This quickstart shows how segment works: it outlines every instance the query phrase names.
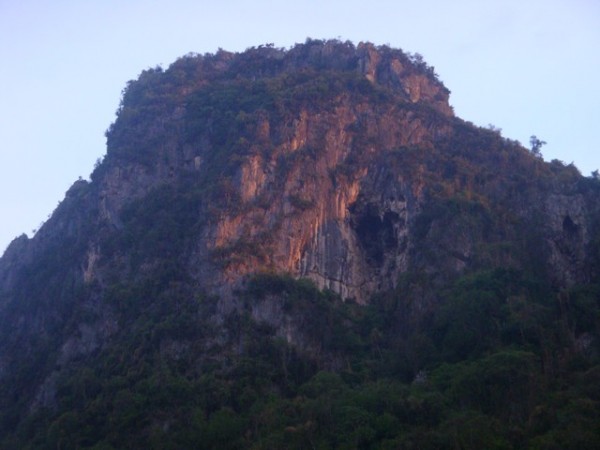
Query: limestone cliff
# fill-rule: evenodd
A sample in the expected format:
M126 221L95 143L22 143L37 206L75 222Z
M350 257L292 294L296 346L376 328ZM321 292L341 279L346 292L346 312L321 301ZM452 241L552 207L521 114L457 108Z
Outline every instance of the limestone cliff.
M478 130L453 117L447 90L422 60L393 49L372 45L310 40L287 51L269 46L250 49L240 54L188 55L175 62L168 70L152 69L127 85L116 121L107 132L108 149L106 159L94 172L91 183L79 182L68 194L65 203L81 201L88 214L84 219L78 212L49 222L32 242L16 241L2 261L4 287L12 285L15 274L14 254L23 264L58 236L73 236L84 250L74 255L82 282L108 284L112 267L121 263L123 272L149 269L162 255L133 266L126 251L111 248L128 233L129 210L167 186L199 192L187 205L195 231L173 228L170 232L184 234L179 257L183 268L205 288L225 294L250 274L262 271L284 272L314 280L319 286L364 303L374 293L395 287L399 275L410 270L437 270L436 265L459 272L486 259L503 265L509 257L491 248L505 236L516 237L524 223L540 220L539 239L549 258L544 263L557 281L572 283L586 278L586 248L594 232L589 229L597 213L586 193L565 192L552 178L550 169L522 148L486 130ZM464 215L434 214L448 198L459 202L471 222L465 223ZM132 235L129 245L154 245L144 242ZM498 221L499 214L511 214L513 222ZM429 260L423 248L434 249L435 259ZM148 216L146 226L151 230L156 223ZM564 183L573 192L574 179Z
M18 364L37 374L22 392L26 408L55 405L57 372L85 355L100 351L147 303L166 304L173 299L218 294L220 301L208 314L217 330L230 312L242 308L239 291L252 275L268 272L313 280L317 287L330 290L343 300L366 304L376 295L404 288L406 317L418 319L437 307L435 288L463 274L477 270L507 267L534 273L558 290L599 278L600 183L581 176L574 167L555 161L547 164L517 143L455 117L448 102L449 92L421 59L388 47L311 40L287 50L265 46L236 54L220 51L213 55L187 55L165 69L146 70L126 87L115 123L107 131L107 156L93 172L91 182L77 181L50 219L32 239L18 237L0 260L0 380L10 379L9 367ZM251 316L277 328L280 336L309 350L319 347L301 333L308 318L296 319L266 297L251 308ZM191 343L160 341L167 355L175 355ZM204 347L230 342L216 333Z
M121 211L128 203L147 194L154 187L177 180L183 173L215 181L226 205L187 243L192 273L203 284L223 293L246 275L267 269L312 278L320 287L333 289L344 297L365 301L372 292L393 286L398 274L407 269L408 225L418 211L419 187L401 178L382 188L392 191L384 200L380 191L365 198L363 186L382 169L377 166L383 153L410 147L428 147L451 130L452 111L448 103L448 90L438 81L432 69L397 50L365 44L311 41L287 51L266 47L251 49L237 56L222 51L216 55L184 57L165 72L149 70L127 88L117 121L108 132L108 156L93 178L100 211L99 220L118 228L122 226ZM361 239L381 239L376 230L357 233L378 221L387 241L375 245L401 242L397 250L367 249ZM94 244L87 258L96 263L103 250ZM361 218L351 212L366 207L374 217ZM88 263L84 277L91 280L95 276ZM236 152L227 162L219 157L228 152ZM244 248L259 250L244 253Z
M202 190L193 206L195 231L179 230L185 237L181 263L199 283L212 291L226 293L247 275L266 270L306 277L344 297L366 302L373 293L395 287L399 275L413 269L434 269L424 258L423 247L438 246L437 262L460 272L481 257L506 262L503 256L478 253L482 243L500 239L499 234L517 235L518 223L538 218L550 269L562 283L585 279L586 246L590 241L590 224L597 211L589 211L590 202L583 193L563 194L549 178L549 169L518 146L488 131L475 129L453 117L447 90L422 60L393 49L371 45L311 40L286 51L268 46L250 49L240 54L189 55L175 62L168 70L152 69L127 85L117 119L107 132L108 152L104 162L94 171L92 184L81 182L67 195L82 200L90 212L87 218L64 217L70 224L46 225L31 244L19 241L7 251L1 274L9 285L15 273L8 268L17 244L25 249L18 254L32 254L55 234L72 235L87 227L95 231L85 238L85 251L77 256L83 282L104 282L115 262L106 252L125 225L128 207L149 197L160 187L188 184ZM481 209L478 215L491 217L483 230L480 223L463 224L461 217L433 218L425 235L416 229L429 219L426 210L452 196ZM539 178L523 191L506 177L530 177L532 173ZM496 223L499 210L512 210L514 224ZM131 255L122 255L116 261L125 262Z
M514 197L490 205L487 197L497 195L503 176L530 171L543 181L548 170L524 149L485 130L472 129L453 117L446 90L426 64L397 50L365 44L355 47L348 43L311 41L287 51L268 47L253 48L241 54L219 53L215 55L184 57L166 70L147 71L126 90L118 119L108 132L108 156L95 175L93 189L98 195L100 221L121 229L123 207L161 185L181 183L182 176L191 177L191 183L212 185L212 204L197 202L197 216L210 217L185 244L186 265L198 283L223 294L249 274L269 270L313 279L319 287L332 289L343 297L365 302L372 293L395 287L399 275L412 268L424 257L418 245L436 245L448 258L446 266L461 271L479 256L474 248L508 230L474 230L462 222L452 236L440 234L433 241L415 239L412 229L424 206L437 196L456 197L481 206L483 213L495 217L498 209L512 209L511 202L530 203L515 213L517 221L529 221L547 201L537 191L546 188L535 182L524 192L516 192ZM581 279L583 272L573 278L561 252L575 253L583 265L587 236L581 230L580 241L568 241L579 249L559 250L545 238L557 279ZM93 244L87 259L101 264L102 247L100 242ZM86 278L102 277L102 270L95 275L87 265ZM569 212L561 212L548 223L564 220ZM588 219L578 214L582 229L588 228ZM433 222L433 230L449 224ZM503 257L485 255L503 264ZM513 236L520 232L508 226Z

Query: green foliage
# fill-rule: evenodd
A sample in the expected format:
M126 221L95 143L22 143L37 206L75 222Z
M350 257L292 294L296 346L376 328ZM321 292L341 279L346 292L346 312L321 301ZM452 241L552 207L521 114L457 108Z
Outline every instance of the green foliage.
M364 306L343 302L333 294L319 291L311 282L273 274L263 274L250 279L239 297L243 307L229 314L221 324L210 319L218 308L218 298L195 297L174 272L162 281L140 280L135 284L114 286L106 299L116 306L124 330L94 357L82 360L60 373L56 386L59 402L54 410L41 410L0 441L5 447L36 448L299 448L499 448L594 448L600 438L597 423L600 411L597 286L578 287L558 295L515 270L493 270L464 277L438 293L446 299L427 325L399 334L404 288L427 282L414 275L401 281L401 289ZM262 322L252 311L270 304L284 314L278 319L301 332L292 342L280 337L275 322ZM429 358L410 356L412 347L420 355L428 348ZM586 347L577 346L577 336L588 336Z
M360 318L357 313L356 305L344 304L339 297L329 291L320 292L313 283L308 280L296 280L291 277L265 273L257 275L251 279L247 287L246 302L249 308L259 300L265 300L279 303L286 315L294 318L306 339L312 342L316 348L327 353L354 353L359 354L365 345L358 329Z

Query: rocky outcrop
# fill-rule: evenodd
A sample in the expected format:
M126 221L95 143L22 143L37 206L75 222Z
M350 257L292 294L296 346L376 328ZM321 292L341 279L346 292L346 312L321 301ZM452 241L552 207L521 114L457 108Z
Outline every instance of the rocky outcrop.
M434 133L422 126L418 119L393 106L377 111L369 104L355 104L352 98L345 96L335 100L337 106L330 111L311 112L301 109L291 123L273 123L268 126L272 134L283 137L268 156L253 153L241 161L234 187L242 205L233 211L225 211L205 230L200 253L207 255L218 250L225 264L220 266L220 272L203 279L203 283L229 284L241 276L263 270L273 270L313 279L319 287L333 290L343 297L363 302L375 291L391 287L398 274L407 268L410 240L407 228L418 212L418 193L409 182L379 166L381 155L402 147L424 145L433 141ZM243 248L262 248L263 255L258 259L256 254L239 255ZM210 258L205 258L197 264L210 264ZM365 139L372 141L365 146Z
M461 272L488 259L504 265L510 258L481 254L481 242L519 234L516 225L490 223L486 215L499 213L488 208L491 192L507 192L493 156L477 162L490 181L475 186L476 173L457 174L469 158L480 158L478 145L471 142L479 131L470 127L469 137L461 137L466 125L453 117L447 90L422 59L384 46L310 40L287 51L267 46L250 49L241 54L189 55L174 63L167 71L149 70L127 86L117 120L107 132L108 152L104 162L94 171L92 185L80 182L67 197L90 204L88 217L76 220L92 231L77 257L82 283L104 282L114 263L107 254L107 243L124 230L124 213L130 205L144 201L160 186L181 184L183 179L212 188L212 200L195 205L202 223L187 240L182 263L201 286L225 295L249 275L263 271L283 272L312 279L319 287L333 290L343 297L365 303L373 293L395 287L399 275L410 270L438 271L441 262L449 272ZM545 221L544 247L558 283L573 283L584 278L591 219L584 195L541 194L537 185L530 189L516 192L499 207L514 209L516 222ZM510 170L525 173L539 163L523 149L493 134L482 132L484 145L498 147L497 156L514 162ZM423 216L436 197L458 195L475 205L467 215ZM2 264L10 266L11 255L20 242L10 247ZM7 269L0 272L8 284L15 272ZM462 156L462 145L471 148L469 156ZM416 230L427 221L427 232ZM548 170L536 168L538 175Z
M214 82L216 90L225 89L233 72L238 77L269 80L299 72L315 73L336 71L367 80L389 98L375 104L366 96L352 89L327 96L326 105L319 96L289 106L282 117L262 108L254 111L242 139L246 143L233 170L237 173L227 185L231 195L240 199L242 207L222 211L200 232L190 256L191 270L202 284L223 293L222 287L237 283L246 275L263 270L274 270L311 278L321 287L332 289L344 297L364 301L376 290L391 286L398 273L407 268L408 225L418 210L418 201L406 202L406 193L399 194L399 200L387 200L381 205L380 191L367 196L363 190L373 176L380 176L377 161L381 153L408 147L431 146L437 138L451 129L447 119L453 115L448 103L448 90L438 81L431 68L399 51L366 43L356 46L335 41L311 41L288 51L266 47L251 49L239 55L225 54L185 57L166 72L148 71L127 88L117 121L108 132L108 152L105 162L94 173L95 190L99 204L99 219L119 230L122 226L121 212L126 205L144 196L156 186L172 182L185 173L196 172L199 178L208 177L217 170L210 161L220 144L214 130L214 118L201 116L202 125L192 139L185 137L192 117L197 117L197 93ZM101 256L93 250L83 264L85 279L102 279L94 270L102 268ZM171 88L171 95L165 100L164 85L186 65L186 76L193 76L186 85ZM396 180L384 189L403 192L414 188L408 181ZM400 250L389 256L385 250L369 248L400 242ZM426 117L407 105L424 105L434 111ZM144 122L136 118L146 110L153 112ZM245 249L258 249L262 251L243 254ZM369 230L373 224L380 226L376 232Z
M552 266L555 280L558 285L571 286L577 283L584 282L589 279L589 261L586 255L591 233L593 233L593 229L590 225L589 214L590 210L586 202L585 196L580 193L575 195L555 194L547 197L544 207L546 214L546 229L549 252L549 261Z
M0 386L19 385L10 369L18 365L33 377L20 392L26 410L55 406L61 370L103 350L118 335L124 340L130 324L152 304L154 319L187 303L208 330L200 350L184 338L155 338L162 356L175 360L185 353L203 352L233 342L225 334L224 321L244 310L253 321L273 327L274 334L303 352L320 353L320 341L304 332L318 307L299 312L284 307L278 294L266 294L247 305L239 291L252 276L265 272L307 278L346 301L368 303L375 295L405 289L406 304L393 311L403 324L426 316L439 302L433 290L461 274L501 267L531 272L560 289L600 277L600 187L596 180L585 180L576 170L561 163L546 164L518 144L456 118L448 102L449 92L420 57L373 45L310 40L287 51L268 46L250 49L240 54L187 55L168 68L147 70L126 88L116 121L107 132L107 155L93 172L91 182L78 180L53 215L31 240L22 235L9 246L0 262ZM11 402L14 394L0 391L0 401ZM146 337L145 322L137 332Z
M437 77L432 68L426 65L420 56L410 58L405 55L383 52L370 43L361 43L358 47L359 58L358 63L359 69L370 82L390 85L402 90L412 103L426 102L444 114L449 116L453 115L453 111L448 102L449 92L442 84L436 83Z

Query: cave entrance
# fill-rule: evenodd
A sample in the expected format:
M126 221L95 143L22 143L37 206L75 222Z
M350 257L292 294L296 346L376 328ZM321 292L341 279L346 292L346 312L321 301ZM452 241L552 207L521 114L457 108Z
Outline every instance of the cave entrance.
M398 246L398 241L394 227L394 224L398 222L400 218L397 213L390 211L385 212L382 218L376 205L369 204L362 213L359 213L356 222L356 231L358 239L364 251L369 263L376 266L382 266L384 261L385 254Z

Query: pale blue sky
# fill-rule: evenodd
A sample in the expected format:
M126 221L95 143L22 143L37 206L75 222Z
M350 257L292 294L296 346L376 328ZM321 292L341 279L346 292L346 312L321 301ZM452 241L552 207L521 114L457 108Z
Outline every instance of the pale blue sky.
M421 53L452 92L450 100L458 116L482 126L492 124L501 129L504 136L527 144L532 133L549 143L541 149L546 160L556 159L575 164L585 176L600 166L600 150L597 138L600 98L600 0L476 0L344 1L188 0L0 0L0 239L0 253L13 238L24 232L30 236L61 201L67 188L80 176L87 179L97 158L105 154L104 132L113 120L123 86L143 70L160 64L165 67L187 52L242 51L248 47L268 43L285 48L311 37L374 42Z

